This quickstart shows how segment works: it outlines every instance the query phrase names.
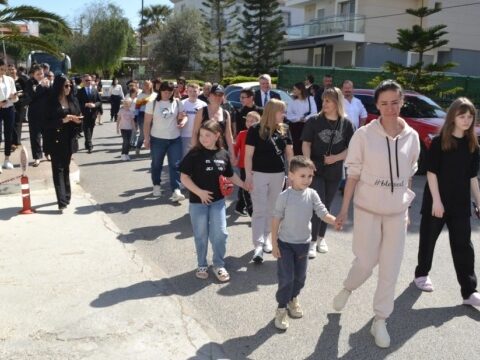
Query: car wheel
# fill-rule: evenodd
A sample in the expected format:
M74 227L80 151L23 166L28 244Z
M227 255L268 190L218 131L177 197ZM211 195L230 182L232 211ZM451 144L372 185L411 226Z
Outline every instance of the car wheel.
M427 166L426 162L427 150L423 143L422 142L421 147L418 162L418 168L416 174L417 175L425 175L427 171Z

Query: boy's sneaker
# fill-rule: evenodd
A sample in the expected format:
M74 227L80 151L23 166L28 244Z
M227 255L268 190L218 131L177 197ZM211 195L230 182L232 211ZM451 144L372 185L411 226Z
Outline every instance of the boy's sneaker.
M422 277L418 277L414 279L414 282L417 288L423 291L428 292L432 292L434 289L432 282L429 276L424 276Z
M480 294L477 292L475 292L471 294L469 298L464 300L463 303L465 305L478 306L476 307L480 306Z
M261 264L263 261L263 247L261 246L257 246L254 251L254 254L252 260L254 262L257 264Z
M374 336L376 345L381 348L388 348L390 345L390 337L387 330L386 325L386 321L383 319L374 319L372 325L371 330L371 334Z
M346 304L350 295L351 295L351 291L348 290L344 288L336 295L333 301L333 308L337 311L342 311Z
M318 243L317 251L320 253L327 253L329 251L328 246L324 238L322 238Z
M131 159L129 155L127 153L125 156L125 160L128 161L132 160Z
M299 302L298 297L295 297L288 303L287 307L290 317L295 318L299 318L303 317L303 311Z
M173 202L179 202L185 200L185 196L181 193L180 189L175 189L170 199Z
M272 253L272 243L270 238L269 238L267 239L266 239L264 244L263 247L263 252L266 253Z
M154 185L153 188L153 196L156 196L157 197L161 196L161 190L160 185Z
M12 163L8 160L5 160L4 165L3 163L3 168L6 169L14 169L14 167Z
M248 215L245 210L246 209L235 208L235 213L239 215L240 216L244 217L248 216Z
M313 259L317 257L316 252L317 242L315 241L311 241L309 247L308 255L309 259Z
M287 309L285 308L277 308L275 316L275 321L274 323L276 328L280 330L287 330L289 326L287 314Z

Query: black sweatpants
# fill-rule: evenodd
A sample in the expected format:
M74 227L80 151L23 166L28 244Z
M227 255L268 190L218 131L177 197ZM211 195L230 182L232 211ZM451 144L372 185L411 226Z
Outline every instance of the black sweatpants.
M303 244L296 244L284 242L278 239L278 244L281 256L277 261L278 289L276 294L276 298L279 308L285 308L290 300L298 296L305 283L307 271L309 243Z
M130 143L132 135L132 130L130 130L120 129L123 141L122 144L122 150L121 154L124 155L128 155L130 147Z
M316 190L322 202L326 207L329 211L332 202L337 191L341 180L342 179L328 180L320 176L315 175L312 182L311 187ZM312 241L316 241L318 236L324 238L328 224L319 219L317 215L314 213L311 220L312 224Z
M418 257L418 265L415 270L415 277L422 277L428 275L432 265L433 255L436 242L445 224L446 224L449 232L449 237L451 250L458 282L460 284L462 297L467 300L472 293L476 292L477 280L474 270L474 250L471 241L471 230L470 217L455 217L445 216L442 218L438 218L431 215L422 215L420 227L420 239Z

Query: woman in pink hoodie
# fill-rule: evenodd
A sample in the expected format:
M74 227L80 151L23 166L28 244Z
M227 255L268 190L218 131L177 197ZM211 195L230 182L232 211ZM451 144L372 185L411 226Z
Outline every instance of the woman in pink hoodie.
M333 306L338 311L343 309L352 291L358 288L370 277L375 266L379 266L377 287L374 298L374 306L375 317L370 330L378 347L386 348L390 346L390 339L386 326L386 320L393 311L395 288L403 255L408 219L408 209L415 195L410 188L412 175L415 175L420 147L418 135L399 115L403 102L403 90L399 84L391 80L385 80L376 88L374 98L381 116L355 132L350 142L347 157L345 162L348 176L341 210L337 217L337 223L341 226L345 222L352 197L354 202L353 249L355 257L352 266L340 292L334 299Z

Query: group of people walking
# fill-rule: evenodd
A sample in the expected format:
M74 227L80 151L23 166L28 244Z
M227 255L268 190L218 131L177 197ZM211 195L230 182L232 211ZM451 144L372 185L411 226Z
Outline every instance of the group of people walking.
M378 281L373 301L374 317L371 332L379 348L391 346L386 322L393 310L395 290L403 255L410 208L415 195L411 188L412 178L416 171L420 148L419 136L400 116L403 100L403 89L395 81L385 80L375 89L374 102L381 116L365 125L366 113L351 94L352 81L343 82L341 90L331 84L322 88L312 86L312 81L296 83L293 90L295 100L287 106L272 88L268 74L259 77L259 90L243 89L240 94L242 108L231 114L224 109L225 90L220 84L206 84L201 95L199 85L194 83L175 84L158 79L145 82L141 92L135 82L124 97L113 83L111 119L117 121L117 131L123 135L122 160L128 160L132 140L138 154L143 146L150 150L153 196L161 196L161 174L165 155L168 159L171 201L176 202L186 199L181 188L189 190L189 210L197 258L196 277L205 281L209 276L207 257L208 241L213 247L213 273L220 282L230 281L230 277L224 260L227 249L226 197L230 196L234 185L240 187L235 211L242 216L251 216L252 261L261 265L266 253L272 253L278 264L278 287L276 299L275 327L285 330L289 327L288 317L299 318L303 316L300 294L306 280L308 260L315 258L317 252L329 252L325 236L328 224L340 231L347 221L350 205L353 199L353 263L339 292L333 300L334 310L341 311L354 291L370 277L374 268L378 265ZM423 197L418 260L418 265L414 272L414 283L422 291L433 292L433 282L429 276L436 241L444 225L448 227L454 264L464 305L480 306L480 296L477 290L470 222L472 193L476 203L480 205L480 192L477 177L479 166L479 147L474 128L477 114L474 106L467 98L457 98L449 108L440 134L433 139L427 158L427 180ZM43 123L45 148L50 155L59 209L63 210L70 202L71 192L68 176L71 156L78 148L78 134L83 129L87 153L93 152L92 133L101 104L98 91L91 83L92 77L86 74L79 89L66 76L58 76L48 85L41 67L32 67L29 120L34 131L37 122ZM11 119L17 94L13 83L1 73L5 64L0 63L0 116L7 134L6 119ZM346 172L346 179L341 210L336 216L330 213L330 206ZM35 160L41 158L41 151L32 145ZM11 151L6 137L6 162ZM140 137L132 137L138 128Z

